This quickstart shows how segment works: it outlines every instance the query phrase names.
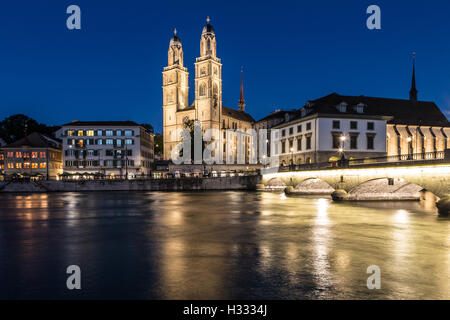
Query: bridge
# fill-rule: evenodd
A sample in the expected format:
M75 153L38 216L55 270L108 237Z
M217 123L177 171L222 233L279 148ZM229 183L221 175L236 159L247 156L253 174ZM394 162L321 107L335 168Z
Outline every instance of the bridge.
M438 204L440 212L445 211L450 212L450 162L450 148L443 152L416 154L345 161L341 161L334 163L323 163L286 167L281 167L278 172L263 174L261 183L268 189L285 189L289 192L302 194L327 193L332 194L333 200L402 200L409 199L408 195L431 193L442 200Z

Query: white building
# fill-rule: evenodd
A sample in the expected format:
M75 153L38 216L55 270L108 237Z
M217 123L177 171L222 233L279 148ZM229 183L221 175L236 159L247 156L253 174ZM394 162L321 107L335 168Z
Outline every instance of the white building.
M74 121L64 125L58 132L63 142L63 168L65 173L74 174L101 174L108 177L126 176L128 173L128 178L133 178L150 174L151 169L154 159L154 140L153 134L149 132L143 127L134 122L128 121Z
M331 106L325 110L315 107L314 102L308 102L297 117L289 121L273 127L273 129L279 129L274 155L279 157L280 165L300 164L317 162L338 161L343 153L347 159L357 159L382 156L386 156L386 124L390 117L369 114L365 113L366 106L362 104L350 106L344 102Z

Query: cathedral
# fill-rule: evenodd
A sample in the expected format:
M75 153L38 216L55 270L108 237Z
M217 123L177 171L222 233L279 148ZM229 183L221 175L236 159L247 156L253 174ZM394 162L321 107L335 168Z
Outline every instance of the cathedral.
M177 35L176 28L170 41L168 53L168 63L163 72L163 122L164 160L170 160L173 148L181 142L181 138L176 132L184 128L184 123L188 120L194 120L200 123L203 131L210 129L218 129L222 137L212 137L212 140L221 143L219 149L225 154L226 135L224 130L229 129L245 131L251 128L255 121L245 110L245 102L243 94L243 79L241 70L241 90L238 108L234 109L222 105L222 68L221 59L217 57L217 43L214 29L208 17L202 32L200 42L200 54L195 63L195 97L193 103L189 104L188 97L188 82L189 73L183 62L183 51L181 39ZM233 141L232 145L237 143ZM248 159L248 153L245 158Z

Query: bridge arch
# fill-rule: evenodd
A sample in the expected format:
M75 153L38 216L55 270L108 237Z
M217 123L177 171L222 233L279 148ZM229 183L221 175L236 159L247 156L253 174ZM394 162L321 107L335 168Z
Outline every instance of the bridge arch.
M307 178L301 181L294 186L294 193L313 194L330 194L336 190L327 182L319 178L313 177L309 178Z
M273 177L275 178L271 178L265 185L265 189L270 190L276 191L277 190L283 190L285 189L287 185L281 179L277 177Z
M418 185L401 178L380 177L367 180L352 188L348 193L349 200L381 200L379 199L388 200L420 200L424 188Z

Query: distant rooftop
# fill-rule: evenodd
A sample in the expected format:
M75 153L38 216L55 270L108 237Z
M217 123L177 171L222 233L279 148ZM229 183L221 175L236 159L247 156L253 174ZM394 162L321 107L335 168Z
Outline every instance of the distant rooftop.
M29 135L10 144L4 147L5 148L18 148L22 147L39 148L59 148L60 146L60 141L57 140L36 132L34 132Z
M140 126L140 125L133 121L83 121L79 121L78 120L62 125L63 126L73 126L71 127L79 126L116 126L125 127Z
M341 95L333 93L318 99L310 101L304 108L309 109L308 115L316 113L323 114L334 114L338 115L347 114L357 114L377 116L389 116L394 117L387 123L394 124L423 125L424 126L450 126L449 121L434 102L408 100L402 99L381 98L362 96L347 96ZM336 107L342 103L347 105L346 111L342 112ZM358 112L356 107L359 105L363 108L363 112Z

